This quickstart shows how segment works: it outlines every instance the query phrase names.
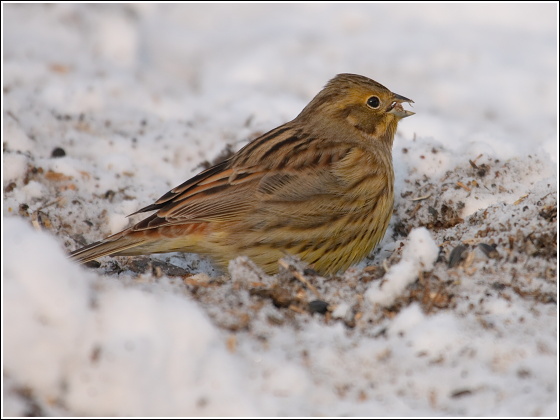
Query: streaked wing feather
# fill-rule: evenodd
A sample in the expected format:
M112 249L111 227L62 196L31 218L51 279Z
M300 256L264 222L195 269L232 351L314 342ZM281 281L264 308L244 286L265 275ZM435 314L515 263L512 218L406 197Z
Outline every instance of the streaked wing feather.
M347 181L334 172L334 165L344 159L353 149L351 145L342 149L339 144L326 144L322 138L313 138L295 129L288 124L265 134L241 149L235 157L206 170L165 194L152 205L142 210L157 210L156 213L134 226L134 231L187 223L210 222L228 222L242 219L251 211L261 211L264 206L268 214L280 216L290 214L304 224L314 218L323 219L328 212L330 218L343 215L348 209L341 200L332 201L323 199L338 195Z
M261 136L247 145L236 154L237 160L229 159L209 168L166 193L154 203L141 209L133 214L157 210L156 213L134 226L134 230L148 229L175 224L215 221L227 221L234 220L255 205L252 197L261 178L266 172L266 168L257 160L252 159L254 150L268 149L278 142L285 138L293 137L296 130L290 122Z

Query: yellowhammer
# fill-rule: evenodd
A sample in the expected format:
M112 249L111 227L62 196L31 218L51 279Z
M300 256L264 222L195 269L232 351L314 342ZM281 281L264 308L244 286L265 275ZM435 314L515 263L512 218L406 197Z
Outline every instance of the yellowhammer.
M243 255L248 256L268 273L277 272L277 260L286 255L295 255L311 265L321 274L331 274L345 269L367 256L383 237L392 213L394 194L394 176L392 164L392 144L399 120L415 113L403 109L402 102L414 102L393 92L367 77L351 74L338 74L320 91L295 119L257 138L226 160L202 172L168 192L155 202L135 213L154 211L152 215L123 231L72 253L70 257L82 263L108 255L136 255L179 251L207 254L224 267L230 259Z

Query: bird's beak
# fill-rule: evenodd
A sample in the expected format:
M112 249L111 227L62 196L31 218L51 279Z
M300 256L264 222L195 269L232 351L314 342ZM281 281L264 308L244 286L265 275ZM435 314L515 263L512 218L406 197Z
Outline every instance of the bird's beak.
M415 114L414 112L404 109L401 104L404 102L410 103L414 103L414 101L407 98L403 96L393 93L393 101L388 111L387 112L392 114L396 116L397 118L401 119Z

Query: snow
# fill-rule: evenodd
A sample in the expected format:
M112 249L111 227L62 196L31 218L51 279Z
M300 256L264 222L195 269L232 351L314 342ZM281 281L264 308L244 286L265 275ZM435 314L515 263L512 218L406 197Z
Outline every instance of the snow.
M557 208L558 144L558 4L312 4L3 4L3 216L2 220L3 416L558 416ZM396 199L392 223L377 250L365 261L332 278L322 278L290 258L277 276L267 276L242 255L231 262L227 272L219 272L205 256L169 254L132 258L104 258L99 268L83 268L66 259L67 252L121 230L140 217L125 218L204 168L227 149L238 150L252 138L295 117L330 78L341 72L361 73L414 100L414 116L401 121L393 149ZM312 309L312 300L326 303L326 314ZM56 147L64 149L65 157L52 156Z
M418 228L411 231L408 237L408 242L402 250L402 258L400 262L392 266L386 274L382 283L375 283L366 292L365 297L373 303L378 303L385 306L390 306L398 296L402 294L407 286L415 281L418 277L419 272L432 270L439 253L439 249L426 228Z

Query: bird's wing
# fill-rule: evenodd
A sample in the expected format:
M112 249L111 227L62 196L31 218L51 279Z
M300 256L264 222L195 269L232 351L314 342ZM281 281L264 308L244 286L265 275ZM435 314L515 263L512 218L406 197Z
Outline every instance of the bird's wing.
M345 147L336 142L329 143L320 138L315 138L288 124L263 135L247 145L233 157L204 171L165 194L153 204L142 209L138 212L157 210L154 214L135 225L134 230L149 229L169 225L203 222L225 222L238 220L251 211L257 211L267 208L270 214L293 214L294 219L301 218L304 224L309 217L319 217L325 214L340 213L346 211L340 204L324 200L325 196L336 196L344 185L352 181L344 177L344 162L355 150L352 146Z
M231 178L233 171L230 167L231 161L227 160L204 171L186 182L171 190L151 205L144 208L136 213L157 210L154 214L143 220L134 226L134 230L141 230L179 224L233 220L251 208L252 185L250 181L239 183L232 182ZM259 177L258 173L253 177Z

